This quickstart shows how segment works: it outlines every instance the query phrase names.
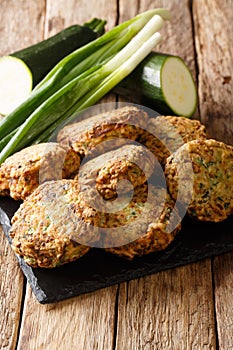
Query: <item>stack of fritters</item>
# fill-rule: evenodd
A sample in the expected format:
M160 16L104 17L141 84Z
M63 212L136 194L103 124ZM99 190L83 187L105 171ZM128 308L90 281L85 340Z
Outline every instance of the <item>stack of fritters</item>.
M41 155L37 158L34 154L36 147L24 150L25 156L19 160L19 154L9 158L0 168L0 194L9 195L16 199L23 199L27 198L13 217L11 233L13 249L30 265L36 267L54 267L77 259L89 251L90 247L103 248L109 252L129 259L167 248L181 228L181 218L177 208L176 201L187 206L188 215L200 220L211 221L221 221L233 212L233 151L232 147L213 140L207 140L205 127L198 121L180 117L162 116L150 119L145 111L133 106L128 106L90 117L82 121L66 126L59 132L57 141L61 144L51 144L59 155L62 149L65 153L60 164L52 161L58 157L53 154L44 162ZM151 175L158 170L158 160L164 170L168 188L152 185ZM34 181L30 180L22 185L21 177L25 179L25 169L29 168L30 163Z

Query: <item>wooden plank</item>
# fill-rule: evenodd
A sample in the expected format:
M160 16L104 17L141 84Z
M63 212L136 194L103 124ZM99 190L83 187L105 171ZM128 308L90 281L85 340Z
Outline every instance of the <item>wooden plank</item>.
M149 349L215 349L215 329L214 310L211 269L211 260L206 261L163 272L121 285L118 302L118 321L117 326L116 349ZM192 20L188 0L168 0L150 2L145 0L139 2L138 12L141 12L154 7L165 7L171 10L172 18L171 22L167 22L161 32L163 40L156 50L181 56L192 71L194 78L196 78L194 44L192 33ZM120 1L121 7L125 11L120 14L119 20L126 19L126 8L125 1Z
M227 0L222 1L218 0L212 1L208 0L204 0L201 7L197 0L193 0L193 7L195 38L199 71L199 94L201 119L207 126L211 136L230 144L233 144L233 102L232 98L233 84L232 70L233 60L233 50L232 45L233 29L232 25L233 17L233 11L232 2ZM218 336L219 349L228 349L233 348L233 344L232 335L233 331L232 320L233 310L232 306L233 288L232 290L233 282L232 276L233 266L233 253L214 258L213 269L215 292L215 302Z
M40 305L35 299L28 285L25 300L25 306L23 314L22 325L19 338L18 350L37 349L45 350L58 349L112 349L114 340L115 306L118 286L115 286L59 303L51 305ZM60 0L55 2L51 0L47 2L46 25L45 36L51 36L63 28L75 23L82 23L94 17L104 18L108 21L106 29L110 29L117 22L117 11L116 2L102 1L98 1L98 6L96 6L96 1L72 1ZM101 103L115 103L115 95L109 94Z
M160 44L156 47L156 51L177 55L183 58L193 74L194 80L196 76L195 65L194 44L192 32L192 26L191 15L189 7L189 0L157 0L153 1L145 0L140 0L139 12L145 11L149 9L159 7L163 7L169 9L171 13L171 20L166 22L164 26L160 31L163 38Z
M232 67L233 65L233 47L232 43L233 31L233 8L231 0L208 0L202 1L199 7L201 1L193 0L193 9L195 34L195 38L199 71L199 94L201 118L208 128L211 137L218 139L233 145L233 101L232 97L233 85Z
M130 0L126 1L122 1L120 0L119 3L119 23L123 22L135 16L140 12L141 12L139 8L140 2L141 1Z
M21 331L17 350L29 350L33 349L40 350L63 349L94 349L92 350L113 349L114 312L117 286L112 287L100 290L94 293L88 294L72 299L67 300L56 304L44 305L39 304L32 293L30 287L27 288L26 297L27 304L23 315Z
M14 254L11 249L3 233L0 227L0 306L1 310L0 315L0 349L14 349L17 341L17 337L20 318L20 312L22 299L24 279ZM44 3L28 0L20 0L16 2L13 0L1 0L0 23L1 23L0 30L0 57L32 44L42 39L43 35Z
M17 0L17 2L13 0L1 0L0 23L0 35L1 39L0 44L0 56L11 53L18 50L31 45L43 39L44 28L44 24L45 2L43 1Z
M229 349L233 349L233 336L232 338L233 330L233 267L233 253L229 253L222 256L216 257L213 264L213 270L215 290L215 303L217 323L218 336L219 350Z
M189 3L189 0L164 0L150 1L146 0L140 1L136 5L134 0L129 3L124 0L120 0L120 13L119 20L121 22L141 12L158 7L163 7L169 9L171 13L171 20L166 22L164 26L160 31L162 35L163 39L160 44L158 44L154 50L158 52L162 52L180 56L188 66L191 72L195 82L196 82L196 67L194 47L194 42L192 30L192 21ZM199 119L198 107L194 114L195 119ZM121 100L125 100L122 97Z
M83 1L70 0L66 2L63 0L59 0L54 3L54 1L47 0L47 13L45 27L45 37L53 35L64 28L70 25L75 24L82 24L88 21L94 17L101 18L107 20L106 29L107 31L111 28L116 24L117 20L117 1L98 0L98 4L93 1Z
M17 339L18 330L20 318L20 312L22 299L23 287L23 276L17 262L16 258L9 245L0 226L0 310L1 308L0 317L0 349L14 349Z
M215 349L213 305L210 260L165 272L127 283L121 284L118 302L118 329L116 343L118 349L149 349L188 348ZM71 349L75 348L88 349L112 349L114 345L114 332L115 304L117 297L117 285L94 293L56 304L43 306L37 303L28 286L27 291L19 342L18 349L47 349L60 348ZM60 1L48 2L45 35L49 36L71 23L83 22L93 16L93 8L95 8L95 16L108 17L108 26L115 24L117 19L117 11L116 2L99 1L97 7L95 3L80 1ZM179 55L180 51L190 64L191 68L195 74L193 46L185 42L186 35L190 36L190 14L188 10L188 0L170 1L142 1L138 9L147 9L151 6L171 6L174 10L174 15L186 24L186 30L179 33L182 37L182 46L177 38L172 40L173 29L167 38L165 46L160 48L173 52L172 47L176 42ZM131 17L135 10L136 2L130 2L130 9L125 1L120 3L120 11L124 11L124 18ZM189 49L184 49L183 45L190 45ZM113 101L111 95L108 100ZM119 17L123 19L121 12Z
M118 312L118 320L116 350L125 349L130 350L139 349L147 350L154 349L158 350L177 349L215 349L215 324L213 314L213 305L211 296L212 288L212 283L210 278L211 268L209 261L206 260L198 264L194 264L171 270L166 271L127 283L121 285L119 293Z

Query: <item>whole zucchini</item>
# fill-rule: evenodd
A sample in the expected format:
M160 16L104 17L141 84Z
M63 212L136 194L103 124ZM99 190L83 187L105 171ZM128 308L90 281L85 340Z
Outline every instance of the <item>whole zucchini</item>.
M165 115L181 115L189 117L192 116L197 106L197 93L195 84L190 71L183 59L177 56L152 52L139 64L137 68L116 87L115 92L126 97L135 102L144 104L154 109L158 112Z
M63 58L73 51L80 47L97 38L98 36L103 34L105 22L107 21L95 18L83 25L73 25L61 31L57 34L45 40L16 52L15 52L10 55L22 60L27 65L33 74L33 87L38 84L53 67Z
M82 25L73 25L65 29L48 39L16 52L10 55L6 56L0 58L0 115L8 115L22 103L26 100L32 90L48 73L58 62L72 52L88 43L104 33L104 28L106 21L94 17L92 20Z

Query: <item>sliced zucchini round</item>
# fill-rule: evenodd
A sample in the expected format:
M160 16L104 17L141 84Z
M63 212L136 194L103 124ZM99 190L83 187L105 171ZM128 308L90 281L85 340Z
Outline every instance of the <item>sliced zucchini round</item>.
M188 117L192 116L197 106L197 90L191 73L188 67L182 58L178 56L152 52L140 63L138 67L115 88L116 92L126 97L134 102L144 104L154 109L161 114L166 115L180 115Z
M177 57L167 57L162 67L161 74L161 86L164 99L173 112L178 115L191 116L194 112L196 107L197 101L196 86L195 88L194 82L189 70L181 58Z
M5 115L10 113L24 101L29 95L32 89L33 83L32 73L26 64L22 60L15 57L9 56L4 56L0 58L0 114Z

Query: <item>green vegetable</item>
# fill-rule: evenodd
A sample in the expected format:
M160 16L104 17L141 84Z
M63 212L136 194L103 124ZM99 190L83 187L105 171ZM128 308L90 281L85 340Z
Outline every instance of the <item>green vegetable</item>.
M98 36L103 34L106 21L95 18L81 26L79 25L74 25L67 28L46 40L40 42L34 45L4 57L0 58L0 114L4 115L8 115L17 107L27 99L32 90L33 86L39 83L54 66L63 58L76 49L97 38Z
M165 115L180 115L190 117L194 112L197 106L197 94L196 87L189 69L185 63L180 57L158 53L152 53L143 60L133 72L116 87L115 91L120 94L125 96L138 103L142 103L154 109L158 112Z
M80 47L97 38L98 36L103 34L106 21L95 18L83 25L73 25L61 31L57 34L47 39L29 47L11 54L11 56L21 59L30 69L33 75L33 86L37 85L54 66L63 58L73 51Z
M129 74L133 71L138 64L148 55L161 38L160 34L156 32L163 26L163 19L169 19L169 12L164 9L155 9L143 13L126 22L122 23L92 42L75 51L61 60L35 88L27 100L12 113L0 123L0 138L4 136L19 126L19 128L8 144L4 148L0 154L0 164L11 154L33 142L38 137L49 129L54 130L51 126L67 119L72 119L76 117L77 112L94 104Z
M19 127L15 129L7 135L2 139L0 141L0 150L4 148L8 143L11 139L16 133L19 128Z
M31 72L26 64L21 60L15 57L8 56L0 57L0 114L5 115L9 114L13 110L28 97L32 89L32 76Z

